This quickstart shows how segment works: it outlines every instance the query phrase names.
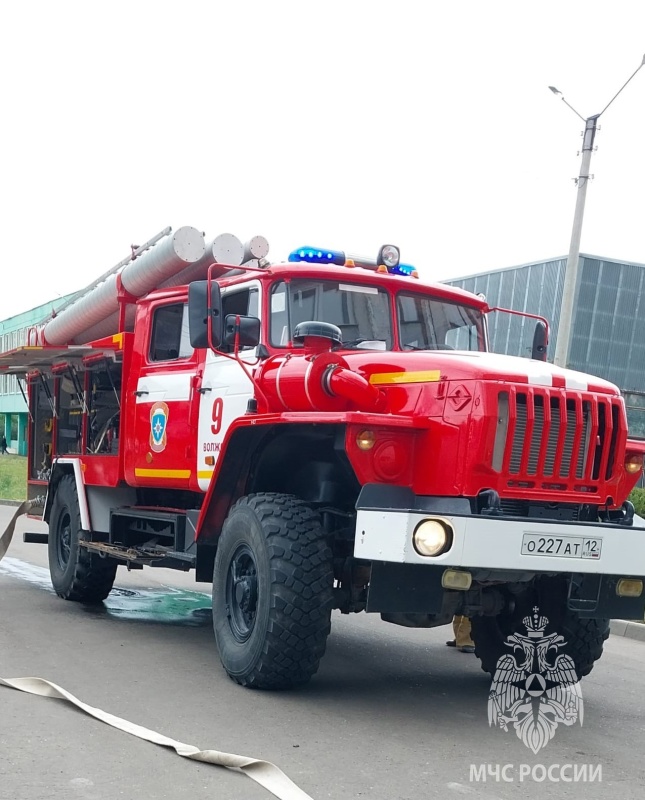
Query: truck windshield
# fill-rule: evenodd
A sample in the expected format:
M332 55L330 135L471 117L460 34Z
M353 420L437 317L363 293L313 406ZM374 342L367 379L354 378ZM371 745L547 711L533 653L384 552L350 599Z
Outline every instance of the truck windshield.
M397 295L397 312L401 347L405 350L435 350L450 349L482 351L486 350L483 315L478 309L441 300L424 295L401 293Z
M273 346L286 346L291 340L295 326L304 321L322 321L334 324L340 328L344 343L348 346L360 346L369 342L379 343L381 349L391 349L393 340L389 295L381 288L367 285L330 281L294 280L288 282L280 281L273 286L270 299L270 339Z

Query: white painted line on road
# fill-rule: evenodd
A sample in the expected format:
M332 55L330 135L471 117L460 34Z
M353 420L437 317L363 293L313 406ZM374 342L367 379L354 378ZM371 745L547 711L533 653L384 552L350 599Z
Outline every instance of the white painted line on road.
M142 739L158 745L174 749L178 755L197 761L240 770L281 800L314 800L297 786L281 769L271 762L215 750L200 750L193 745L185 744L86 704L56 684L40 678L27 677L25 678L0 678L0 685L42 697L51 697L66 700L82 710L89 715L113 727Z

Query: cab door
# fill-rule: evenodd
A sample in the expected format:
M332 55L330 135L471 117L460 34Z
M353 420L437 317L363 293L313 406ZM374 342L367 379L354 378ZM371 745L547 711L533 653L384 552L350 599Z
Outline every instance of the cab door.
M197 432L198 395L195 391L199 369L198 353L193 350L189 339L187 305L183 302L158 301L150 304L146 325L137 330L135 338L135 357L131 368L137 373L129 382L134 398L129 398L129 403L134 401L133 426L134 437L126 445L126 476L131 485L177 488L187 488L196 482L194 466Z
M249 399L254 396L254 386L238 362L218 352L207 351L205 364L199 390L200 395L197 470L199 489L206 491L221 454L223 441L232 422L246 412ZM261 287L259 282L255 281L239 287L233 287L222 291L222 319L231 314L259 317ZM252 371L255 364L255 347L241 350L240 357L247 365L247 369ZM223 346L220 350L227 352L227 347Z

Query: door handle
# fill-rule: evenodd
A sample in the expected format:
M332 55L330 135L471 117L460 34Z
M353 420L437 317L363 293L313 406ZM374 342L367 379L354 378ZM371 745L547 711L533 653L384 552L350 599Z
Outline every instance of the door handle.
M202 394L202 395L213 390L212 389L211 387L206 387L202 386L197 389L198 393Z
M136 390L135 392L134 390L134 395L138 397L139 397L150 394L148 390Z

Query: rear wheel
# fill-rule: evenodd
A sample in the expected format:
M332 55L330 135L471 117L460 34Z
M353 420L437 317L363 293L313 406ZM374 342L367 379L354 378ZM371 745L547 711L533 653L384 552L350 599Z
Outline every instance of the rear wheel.
M537 589L517 598L513 613L506 612L495 617L473 617L472 622L472 637L475 644L475 652L481 662L482 669L494 676L499 658L512 651L505 643L507 636L516 632L527 635L522 620L532 612L534 606L538 605L540 615L546 616L550 622L545 632L560 634L564 640L557 652L571 656L575 666L576 674L579 679L587 675L592 671L594 664L602 655L604 643L609 635L610 620L602 618L595 619L583 618L568 609L565 587L561 582L547 580L540 583Z
M231 679L249 688L282 689L306 683L317 670L324 652L330 628L333 581L332 557L319 515L303 502L291 495L262 493L241 498L232 508L223 527L215 558L213 584L213 616L215 636L221 661Z
M77 490L73 476L65 475L57 485L49 522L48 552L50 573L53 587L58 595L64 599L89 603L97 603L105 599L112 589L116 574L117 562L89 551L79 544L87 534L82 529Z

